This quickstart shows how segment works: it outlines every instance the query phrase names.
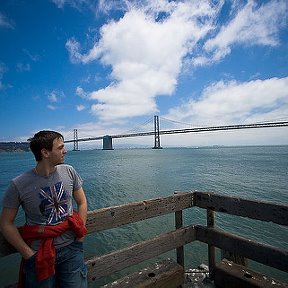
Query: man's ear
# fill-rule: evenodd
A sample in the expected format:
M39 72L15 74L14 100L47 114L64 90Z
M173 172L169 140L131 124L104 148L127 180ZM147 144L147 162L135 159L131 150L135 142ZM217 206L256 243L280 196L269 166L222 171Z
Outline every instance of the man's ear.
M43 148L44 149L41 149L42 158L45 159L47 159L49 156L49 151L47 149Z

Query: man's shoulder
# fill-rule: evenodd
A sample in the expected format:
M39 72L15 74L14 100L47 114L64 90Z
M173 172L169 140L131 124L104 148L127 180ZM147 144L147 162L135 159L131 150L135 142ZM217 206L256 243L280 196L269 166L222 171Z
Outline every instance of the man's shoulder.
M35 173L34 174L33 169L30 170L25 172L15 177L11 180L9 188L10 187L17 187L17 189L21 189L19 188L30 186L28 185L34 181Z
M73 166L66 164L60 164L56 166L57 171L61 172L65 171L69 171L67 172L71 171L74 172L75 170Z
M19 175L12 179L14 183L15 182L22 181L25 179L32 177L34 175L33 170L34 169L31 169Z

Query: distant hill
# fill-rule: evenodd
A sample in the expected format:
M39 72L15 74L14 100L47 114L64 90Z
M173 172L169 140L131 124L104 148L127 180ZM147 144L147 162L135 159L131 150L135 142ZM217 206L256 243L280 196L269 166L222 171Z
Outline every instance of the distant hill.
M0 152L26 152L30 151L29 142L0 142Z

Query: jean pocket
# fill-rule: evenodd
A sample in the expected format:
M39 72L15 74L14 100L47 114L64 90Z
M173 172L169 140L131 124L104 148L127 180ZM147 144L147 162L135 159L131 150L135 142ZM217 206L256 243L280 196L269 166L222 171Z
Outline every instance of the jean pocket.
M85 263L82 267L82 269L80 271L81 279L78 287L81 288L87 288L87 278L88 270L86 265Z
M80 271L81 274L84 279L88 278L87 277L88 271L87 266L85 263L82 267L82 269Z

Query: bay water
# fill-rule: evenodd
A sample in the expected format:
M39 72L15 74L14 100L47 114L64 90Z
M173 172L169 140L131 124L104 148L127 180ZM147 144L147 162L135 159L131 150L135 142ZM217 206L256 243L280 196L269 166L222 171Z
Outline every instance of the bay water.
M74 166L81 176L84 182L83 186L87 197L89 210L96 209L171 195L175 192L186 192L193 191L214 192L224 195L284 204L288 205L288 146L255 146L251 147L214 147L192 148L143 149L122 149L107 151L98 150L72 151L66 155L65 162ZM169 214L156 218L89 235L85 238L85 257L89 258L109 252L155 236L170 231L174 229L174 214ZM216 213L216 226L229 232L281 248L288 249L288 228L283 226L234 216ZM35 166L35 162L32 153L0 153L0 199L12 178ZM203 263L208 264L207 245L196 241L185 246L185 263L186 269L195 267ZM7 257L0 258L0 288L17 281L19 256L15 254ZM184 216L184 224L206 224L206 211L199 208L185 209ZM249 267L283 281L288 281L288 274L249 260ZM95 283L90 283L89 287L98 287L122 274L117 272L112 278L106 278ZM175 250L161 256L156 259L175 258ZM19 225L23 223L23 214L19 214L17 221ZM217 251L218 259L221 251Z

